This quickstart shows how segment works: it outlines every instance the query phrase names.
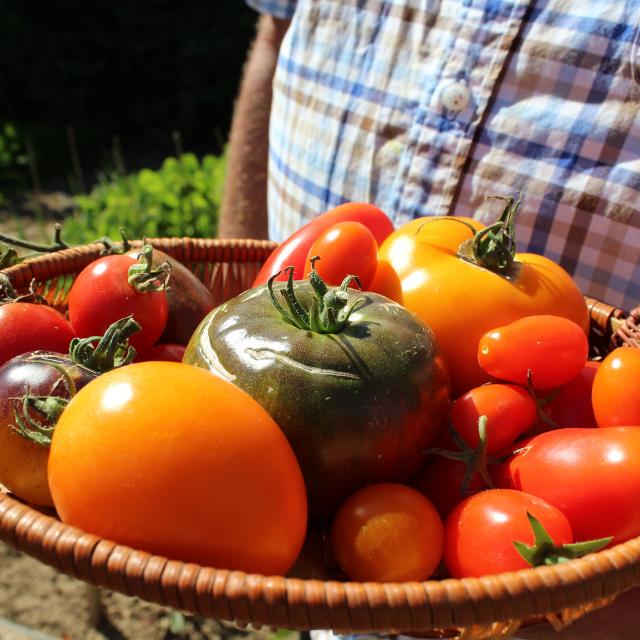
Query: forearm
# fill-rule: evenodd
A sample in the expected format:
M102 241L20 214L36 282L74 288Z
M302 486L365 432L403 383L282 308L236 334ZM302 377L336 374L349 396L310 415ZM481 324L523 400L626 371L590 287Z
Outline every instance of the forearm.
M234 113L229 141L227 175L220 216L218 236L224 238L267 238L267 189L268 129L272 95L272 82L277 62L278 51L289 22L268 16L261 16L258 23L257 35L246 64Z

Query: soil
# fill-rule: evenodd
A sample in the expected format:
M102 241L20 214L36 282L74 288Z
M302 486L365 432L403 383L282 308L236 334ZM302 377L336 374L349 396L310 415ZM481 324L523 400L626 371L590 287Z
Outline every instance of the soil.
M297 632L263 630L246 632L216 621L179 613L166 608L99 588L69 577L0 542L0 638L22 640L42 638L41 633L49 640L219 640L299 640ZM13 630L13 634L4 631L5 627Z

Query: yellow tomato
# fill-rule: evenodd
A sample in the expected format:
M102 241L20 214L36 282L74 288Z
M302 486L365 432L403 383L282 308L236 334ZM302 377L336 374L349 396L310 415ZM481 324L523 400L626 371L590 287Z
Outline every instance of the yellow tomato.
M474 237L471 227L477 231L484 228L483 224L469 217L417 218L397 230L384 241L379 252L379 260L388 262L396 271L401 282L404 306L418 315L435 333L450 369L453 398L490 380L489 376L479 367L476 354L479 339L486 332L528 315L551 314L571 319L588 332L589 314L584 298L570 275L556 263L544 256L528 253L516 254L514 264L508 275L503 275L458 256L460 246Z

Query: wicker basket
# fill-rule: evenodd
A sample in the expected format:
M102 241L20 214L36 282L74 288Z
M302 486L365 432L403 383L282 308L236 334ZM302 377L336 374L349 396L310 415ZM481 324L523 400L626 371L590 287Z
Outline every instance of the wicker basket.
M617 595L640 584L640 538L565 564L472 579L400 583L358 583L342 581L329 557L326 532L310 529L302 554L288 577L271 577L199 566L156 556L132 549L64 525L53 514L34 509L0 492L0 540L76 578L132 596L201 615L245 625L282 627L301 630L330 629L339 632L401 632L428 637L488 638L511 636L521 625L546 619L559 629L587 612L611 602ZM213 291L217 304L247 289L275 244L267 241L164 239L150 242L184 263ZM100 255L101 245L91 245L57 252L4 270L17 290L26 290L33 278L45 285L45 295L53 305L64 309L69 285L80 270ZM602 354L615 345L637 341L638 313L629 315L601 302L588 299L592 320L592 347Z

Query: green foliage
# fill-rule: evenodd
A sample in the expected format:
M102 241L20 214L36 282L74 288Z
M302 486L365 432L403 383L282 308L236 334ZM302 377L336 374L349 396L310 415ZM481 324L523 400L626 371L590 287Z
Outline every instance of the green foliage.
M65 221L63 235L65 242L72 244L87 242L106 236L116 240L120 238L119 229L123 227L128 238L184 236L197 237L214 237L216 233L218 214L222 196L226 163L225 156L208 155L199 160L194 154L186 153L177 158L173 157L166 158L158 172L147 168L129 175L114 172L108 176L101 177L97 186L87 195L77 195L75 200L79 210L75 215Z
M12 122L0 122L0 206L6 205L8 197L18 192L26 187L26 170L28 162L23 146L15 126Z

